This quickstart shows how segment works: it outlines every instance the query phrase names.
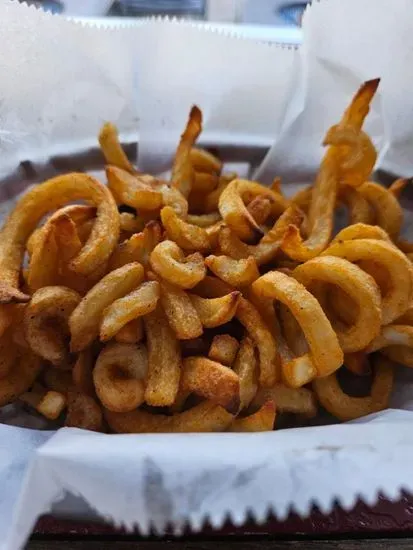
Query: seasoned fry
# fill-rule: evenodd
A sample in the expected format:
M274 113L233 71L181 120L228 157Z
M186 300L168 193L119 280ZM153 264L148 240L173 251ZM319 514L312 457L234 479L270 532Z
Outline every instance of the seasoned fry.
M362 352L349 353L344 355L344 366L351 372L356 375L361 376L369 375L371 371L370 365L368 357L364 351Z
M257 224L260 225L264 224L271 213L272 207L272 202L268 197L258 195L248 204L247 209L249 213L254 219Z
M135 234L133 233L138 233L144 230L145 224L143 219L130 213L124 212L119 214L120 222L120 228L121 232L125 232Z
M66 397L62 394L52 390L50 391L38 386L30 391L22 394L19 399L23 402L34 408L38 413L51 420L56 420L60 415L66 406Z
M189 154L191 163L195 171L198 172L210 174L220 174L222 169L222 164L220 160L215 156L211 153L203 149L192 147Z
M368 202L357 189L349 185L343 184L339 186L338 193L338 200L345 205L348 210L349 223L352 225L360 223L366 224L370 224L374 223L374 214L372 209Z
M115 270L129 263L138 262L146 267L149 262L149 258L152 252L161 240L161 227L158 222L152 221L147 223L142 232L133 235L128 239L117 245L110 259L109 266L110 270Z
M252 339L246 335L241 342L233 368L234 372L238 375L240 388L240 410L247 408L256 395L258 387L258 364Z
M382 324L388 324L404 313L410 303L413 289L412 276L412 265L402 252L399 251L393 246L386 242L373 239L357 239L359 240L347 241L333 244L321 255L326 256L337 256L359 265L362 269L366 270L366 266L359 263L366 260L375 262L385 269L388 290L384 292L374 273L369 272L375 279L382 291Z
M283 413L283 412L303 415L309 418L316 416L317 412L317 405L315 397L312 391L306 388L291 388L283 384L279 383L271 388L260 389L253 401L253 406L260 407L268 400L272 400L276 403L277 411Z
M227 366L231 366L235 359L239 346L238 340L227 334L222 334L214 336L208 353L208 357L212 360Z
M115 166L106 166L106 174L108 182L108 186L119 205L120 204L125 204L136 209L153 210L161 208L163 201L162 193L156 189L156 180L152 176L137 174L132 174Z
M170 283L185 289L192 288L198 284L206 275L206 269L204 264L204 260L201 254L197 253L192 254L186 257L177 244L172 241L167 240L160 243L155 247L150 256L150 264L153 270L161 277Z
M199 172L195 172L194 175L191 190L196 193L208 193L214 190L218 186L219 177L215 174Z
M106 346L99 355L93 373L93 379L97 396L105 408L115 412L128 412L134 410L144 401L145 387L145 380L148 369L148 355L146 349L143 345L134 345L114 343Z
M234 291L226 295L218 298L205 298L192 294L188 295L201 321L202 325L206 328L213 328L224 324L230 321L234 317L241 298L241 293L237 291Z
M8 330L1 336L0 341L0 386L1 384L1 379L8 376L15 363L19 357L19 351L18 347L14 341L13 334L13 330Z
M70 355L68 343L69 338L68 321L72 313L81 301L80 295L74 291L63 287L53 286L43 288L35 292L25 311L24 319L25 335L27 342L34 353L58 367L66 368L70 366Z
M56 226L52 224L46 226L38 240L31 256L26 279L29 288L33 292L47 286L57 284L58 280L58 264L59 252L56 234Z
M118 343L127 343L132 344L140 342L143 338L143 322L141 316L129 322L120 329L116 334L114 338Z
M118 167L131 173L135 173L135 169L129 161L119 141L117 128L111 123L107 122L102 127L99 134L99 143L107 164Z
M145 392L145 402L154 406L168 406L173 404L178 391L181 371L181 354L178 340L169 325L165 315L159 305L157 309L144 317L144 322L147 339L148 357L149 362L148 369L147 384Z
M362 223L358 223L346 227L339 232L331 242L331 245L336 243L340 243L344 241L354 240L359 239L376 239L385 241L389 243L393 243L392 242L388 234L381 227L377 226L370 225Z
M160 295L160 289L158 281L148 281L143 283L130 293L114 301L104 309L100 326L100 340L104 342L109 340L115 336L126 324L138 317L141 317L151 312L156 308Z
M169 416L158 414L152 414L140 409L127 413L116 413L106 410L104 412L106 420L111 430L117 433L188 433L219 432L224 431L230 425L233 420L234 416L225 410L224 408L209 401L206 401L193 408L186 411Z
M193 214L188 214L187 219L188 223L194 225L204 228L209 228L217 224L221 219L221 215L217 212L211 212L213 213L197 215Z
M387 407L393 384L393 380L394 364L389 360L383 357L378 356L375 360L374 369L374 379L369 396L365 397L352 397L344 393L337 380L335 373L327 377L316 379L313 383L313 387L318 399L323 407L341 421L348 421L382 410Z
M393 239L399 236L403 220L403 211L397 199L392 192L381 185L366 180L357 190L369 203L374 211L376 223L385 230L388 235Z
M41 359L30 352L26 353L23 353L17 360L6 376L1 378L0 383L0 407L14 401L31 387L40 371L41 367Z
M172 208L167 206L162 209L161 214L161 219L167 235L168 239L176 242L182 249L192 251L204 251L210 249L210 242L205 228L190 224L181 219Z
M139 263L130 263L110 273L101 279L86 295L72 313L69 319L69 324L71 336L71 351L76 352L85 349L98 335L100 326L105 308L109 306L116 300L124 296L135 288L142 282L144 275L144 271L142 267Z
M101 408L95 400L91 397L75 391L71 391L68 393L67 414L65 422L65 426L70 427L74 427L92 431L102 431L102 427L103 417Z
M181 383L181 389L185 392L193 392L223 407L229 412L233 414L237 414L240 403L239 391L240 389L238 376L229 368L215 361L202 357L189 357L183 360Z
M187 292L176 286L161 280L160 282L161 294L161 304L170 325L179 340L190 340L201 336L203 332L203 326L200 318Z
M235 288L241 288L249 285L260 276L255 259L251 256L246 259L241 259L237 260L227 256L218 256L210 255L205 260L205 265L218 277Z
M274 401L269 400L265 403L264 403L258 411L248 416L235 418L228 431L235 432L257 432L272 431L276 420L276 407Z

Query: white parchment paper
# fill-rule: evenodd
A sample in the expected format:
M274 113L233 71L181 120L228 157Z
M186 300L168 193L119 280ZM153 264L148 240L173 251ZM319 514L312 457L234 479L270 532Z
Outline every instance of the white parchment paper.
M0 3L0 28L2 39L0 64L0 177L8 174L24 161L38 162L57 154L74 152L95 145L97 132L103 120L112 120L129 139L139 138L139 164L149 170L167 168L191 103L198 103L204 111L205 125L204 142L270 148L257 174L265 180L280 173L286 181L311 180L321 157L320 143L325 130L337 120L361 80L382 76L381 90L365 126L381 149L379 166L405 176L413 175L413 97L410 91L413 67L412 3L405 0L354 0L324 0L308 9L304 21L304 45L299 49L262 44L176 22L149 21L136 28L95 29L66 21L14 3ZM398 498L401 489L413 491L413 372L400 368L390 410L351 423L259 434L215 434L108 436L72 429L44 432L0 424L0 548L6 550L22 547L38 515L48 511L67 491L83 497L93 509L116 524L148 532L151 526L161 532L169 522L177 533L187 524L197 531L207 519L218 528L228 517L236 524L242 524L250 512L257 521L264 521L269 510L282 519L292 509L305 516L314 502L327 513L336 501L349 509L359 497L373 505L380 491L390 498ZM0 422L15 424L22 419L11 410L0 411Z

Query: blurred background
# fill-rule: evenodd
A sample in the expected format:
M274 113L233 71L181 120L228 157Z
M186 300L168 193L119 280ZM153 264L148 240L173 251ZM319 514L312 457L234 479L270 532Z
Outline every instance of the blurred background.
M117 24L120 20L131 22L138 22L139 18L154 16L167 16L185 18L197 21L201 24L205 24L232 29L251 37L264 40L295 44L301 42L301 20L307 1L291 0L42 0L26 2L38 6L48 11L79 19L90 18L94 23Z

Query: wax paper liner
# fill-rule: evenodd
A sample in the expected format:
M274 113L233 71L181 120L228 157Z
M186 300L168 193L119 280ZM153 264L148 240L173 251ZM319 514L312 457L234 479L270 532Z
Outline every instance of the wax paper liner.
M407 1L395 0L390 8L386 0L348 2L325 1L312 6L304 19L304 48L297 50L262 44L176 22L148 21L138 28L98 29L67 22L25 7L5 3L0 5L0 27L3 39L0 67L2 94L0 105L0 206L3 213L24 186L33 166L49 163L58 172L60 155L84 151L95 144L98 128L105 119L114 120L127 140L139 139L139 165L160 170L168 165L191 103L199 103L205 114L204 142L224 147L272 148L257 172L265 179L280 172L286 180L311 179L319 162L321 134L336 121L354 90L366 78L383 76L380 100L374 103L366 127L382 150L379 166L409 176L412 138L410 81L412 47L408 21L412 20L412 8ZM289 430L263 434L236 434L107 436L66 429L53 433L0 425L0 478L2 483L0 548L16 548L22 545L38 515L47 511L68 491L85 499L92 509L115 523L147 533L151 526L161 533L169 522L178 534L186 524L198 531L206 520L218 527L228 518L240 525L250 513L257 521L264 521L270 510L281 519L291 510L308 515L313 504L328 512L335 502L348 509L359 497L373 505L379 492L396 499L401 489L412 490L412 373L400 368L392 401L393 409L352 424ZM28 419L12 408L0 415L2 422L28 425ZM8 174L17 171L27 178L18 185L7 181Z

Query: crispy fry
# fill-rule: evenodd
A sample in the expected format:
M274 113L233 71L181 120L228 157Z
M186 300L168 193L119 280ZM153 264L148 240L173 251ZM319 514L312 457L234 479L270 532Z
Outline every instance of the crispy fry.
M209 214L194 215L196 214L188 214L187 220L189 224L198 226L203 228L207 228L212 226L216 224L221 220L221 215L217 212L213 212Z
M226 366L232 366L233 363L236 357L239 346L238 341L233 337L227 334L215 335L212 341L208 354L209 359L213 360Z
M194 172L194 175L191 190L196 193L208 193L214 190L218 186L219 177L215 174L199 172Z
M218 256L210 255L205 260L205 265L217 276L235 288L241 288L249 285L260 276L255 259L251 256L246 259L234 259L228 256Z
M411 181L411 180L403 178L401 178L396 180L389 186L388 191L397 199L399 199L401 194L404 189Z
M246 336L241 342L233 367L234 372L238 375L240 387L240 410L247 408L255 396L258 388L257 374L258 368L257 358L255 352L253 342L250 337Z
M43 288L35 292L25 311L24 319L25 333L26 340L34 353L56 366L64 368L69 367L71 361L68 343L69 338L68 319L80 302L81 298L79 294L74 291L63 287L53 286Z
M31 256L26 278L28 286L33 293L43 287L57 284L58 280L58 266L59 250L56 235L56 228L54 224L45 226L39 238L36 246Z
M412 325L413 327L413 303L411 303L408 308L400 317L396 319L394 323L400 325Z
M366 353L370 353L390 347L394 348L395 346L400 347L406 350L406 348L413 349L413 327L408 325L399 325L394 324L383 327L380 333L369 345L366 349ZM398 353L397 354L399 362L404 356L410 356L403 351ZM390 355L395 356L391 349ZM405 366L411 366L409 363Z
M142 282L144 274L143 267L138 263L130 263L110 273L101 279L86 295L81 301L69 318L69 324L71 336L71 350L75 352L83 350L98 336L104 310L116 300L124 296L135 288Z
M135 170L129 161L119 141L118 132L117 128L113 124L106 122L101 129L99 133L99 143L107 164L113 165L134 174Z
M222 169L222 162L215 156L211 153L205 150L200 148L192 147L190 151L190 160L193 167L195 171L203 173L212 174L217 174L219 175Z
M213 328L224 324L230 321L234 317L241 298L241 293L237 291L234 291L226 295L218 298L203 298L194 294L188 294L189 297L201 321L202 325L206 328Z
M356 189L350 185L343 184L339 186L338 193L338 200L347 207L349 216L349 224L356 224L361 223L366 224L372 224L374 221L374 214L372 209L367 200L360 194L358 189Z
M88 348L81 352L80 352L72 370L72 376L74 388L81 393L93 397L95 396L95 389L93 380L94 358L92 348Z
M301 414L309 418L316 416L317 412L317 405L315 397L312 391L306 388L291 388L283 384L279 383L271 388L260 389L253 401L253 406L261 406L269 399L273 400L276 405L278 412L283 412L297 414Z
M186 411L169 416L157 414L152 414L142 410L136 410L129 413L116 413L104 410L106 420L111 430L117 433L191 433L214 432L224 431L231 423L234 417L222 407L209 401L206 401L193 408Z
M374 182L365 181L357 190L370 204L374 211L376 223L385 230L392 239L398 238L400 232L403 220L403 211L396 197L386 188Z
M23 393L19 398L19 400L34 408L38 413L51 420L56 420L60 415L66 406L66 397L62 394L53 390L49 391L41 387L38 387L28 392Z
M265 403L264 403L258 411L248 416L236 418L232 423L228 431L235 432L258 432L271 431L273 430L276 418L276 407L274 401L269 400Z
M167 240L160 243L155 247L150 256L150 263L152 268L157 274L170 283L183 288L192 288L200 282L205 277L206 271L203 256L197 252L186 257L177 244L172 241Z
M382 349L381 353L388 358L397 363L407 367L413 368L413 349L410 347L402 345L392 345Z
M219 363L204 357L189 357L183 360L181 383L181 390L195 393L223 407L232 414L236 414L239 408L240 402L239 391L240 389L238 376L229 368Z
M120 222L120 228L122 232L133 233L131 234L138 233L144 230L145 224L143 219L131 213L124 212L119 214Z
M335 373L327 377L316 379L313 383L313 387L318 399L323 407L341 421L348 421L385 409L388 405L389 398L393 383L394 364L389 360L380 356L375 359L374 370L374 379L369 396L365 397L351 397L343 392L339 385Z
M344 354L344 366L351 372L356 375L361 376L369 375L371 371L370 364L368 357L364 351L360 352L350 353Z
M346 227L339 232L331 242L331 245L336 243L340 243L344 241L354 240L359 239L376 239L385 241L389 243L393 243L392 242L388 234L381 227L377 226L370 225L362 223L358 223Z
M148 355L145 346L113 343L105 347L98 357L93 373L93 379L97 396L105 408L115 412L128 412L134 410L144 401L145 387L145 380L148 369Z
M145 399L146 403L155 406L168 406L174 403L179 387L181 364L181 354L178 340L169 325L165 315L159 305L156 310L144 317L144 323L146 332L149 362Z
M314 376L326 376L334 371L342 365L343 355L337 337L317 300L296 280L282 273L274 271L266 274L252 284L252 290L257 294L273 298L283 303L289 308L301 327L310 348L310 352L283 365L283 375L292 387L306 383Z
M187 293L182 289L165 281L160 280L161 296L161 304L170 325L179 340L187 340L196 338L203 333L203 326L196 309Z
M201 199L200 204L200 208L207 213L215 212L218 208L220 196L232 180L236 178L236 174L231 174L229 175L224 175L219 178L219 182L216 188L212 191L206 195L202 194L199 195ZM193 202L193 196L190 196L189 200ZM191 195L195 195L194 193Z
M343 259L335 257L324 256L309 261L296 268L292 275L311 292L312 281L320 281L338 286L343 291L353 300L357 307L356 312L358 313L352 325L348 327L333 318L330 321L337 335L342 350L346 353L359 351L368 345L368 343L376 337L380 331L381 323L381 297L379 289L373 278L358 267Z
M141 174L132 174L115 166L106 166L106 174L108 182L108 186L119 205L124 204L132 207L136 209L153 210L161 208L163 201L162 193L156 188L156 179L152 176Z
M14 317L17 312L18 305L14 304L2 304L0 307L0 338L5 332L13 323Z
M0 341L0 387L1 385L1 379L8 376L10 372L18 358L20 353L18 347L14 341L13 337L13 333L12 329L9 329L1 336Z
M119 330L116 334L114 338L116 342L121 343L125 343L132 344L140 342L143 338L144 335L143 330L143 321L141 317L139 317L129 322Z
M183 249L193 251L202 251L210 249L210 242L205 228L190 224L181 219L172 208L167 206L162 209L161 214L161 219L169 239L174 241Z
M255 182L239 179L235 179L228 184L221 194L219 200L218 208L223 219L233 232L242 239L247 241L256 237L261 237L263 233L261 229L248 210L244 203L246 197L254 198L258 196L263 196L271 202L273 215L277 217L287 208L288 202L282 196Z
M192 188L194 177L194 171L191 156L191 151L198 137L202 130L202 114L200 110L197 106L192 106L186 127L181 137L176 153L172 169L171 180L172 187L178 189L186 199L187 199Z
M382 324L388 324L401 315L407 308L411 300L412 292L413 288L412 283L412 268L411 264L404 254L399 251L393 246L386 242L372 239L360 239L333 244L322 255L337 256L358 264L364 271L366 266L359 263L366 260L376 262L385 269L387 276L387 281L388 291L383 293L382 287ZM380 283L376 278L374 273L369 272L381 287Z
M6 376L0 379L0 406L3 406L14 401L31 387L40 371L41 367L41 359L30 352L19 355L15 363Z
M148 265L150 255L161 239L161 227L158 222L152 221L147 223L142 232L133 235L127 240L117 245L110 259L109 266L110 270L117 269L131 262L138 262L145 266Z
M101 409L97 402L91 397L75 391L71 391L68 395L67 414L65 422L65 426L70 427L74 427L92 431L102 431L102 425L103 417Z
M158 281L148 281L143 283L130 293L114 301L104 309L100 326L100 337L101 341L107 341L114 337L118 332L122 328L129 322L138 317L148 314L156 308L160 295L160 289Z
M247 209L249 213L254 219L257 224L260 225L264 224L271 213L272 207L272 203L270 199L264 196L258 195L248 204Z

